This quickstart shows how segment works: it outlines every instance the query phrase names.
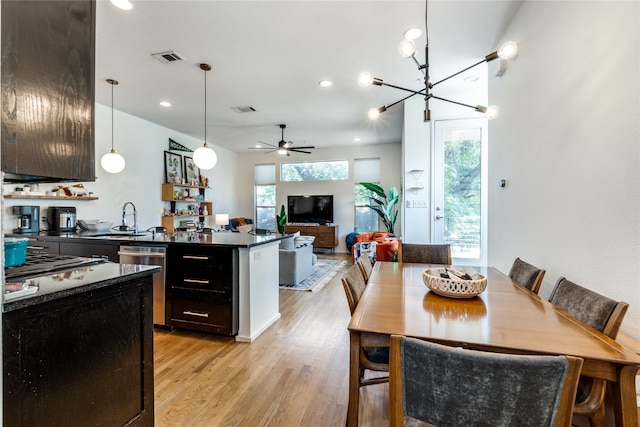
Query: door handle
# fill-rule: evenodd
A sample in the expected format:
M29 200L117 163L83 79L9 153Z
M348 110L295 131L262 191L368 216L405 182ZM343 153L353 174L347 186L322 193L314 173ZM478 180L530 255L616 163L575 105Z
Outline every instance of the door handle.
M436 215L435 218L437 220L442 219L445 217L442 215Z

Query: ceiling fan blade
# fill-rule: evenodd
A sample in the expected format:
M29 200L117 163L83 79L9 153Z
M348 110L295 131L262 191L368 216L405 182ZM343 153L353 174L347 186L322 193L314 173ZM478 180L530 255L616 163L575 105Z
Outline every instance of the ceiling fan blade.
M311 154L311 153L312 152L308 151L301 150L297 148L293 149L291 148L286 151L291 151L300 153ZM302 146L301 148L303 148Z
M302 147L289 148L292 149L315 149L315 146L300 146Z
M271 147L249 147L246 149L255 150L270 150L273 148Z

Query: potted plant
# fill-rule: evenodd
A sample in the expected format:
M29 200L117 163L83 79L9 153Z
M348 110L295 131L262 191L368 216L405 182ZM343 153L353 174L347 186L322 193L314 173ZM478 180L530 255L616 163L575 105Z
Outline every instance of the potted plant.
M277 225L278 232L281 234L284 234L284 229L287 222L287 216L285 210L285 206L281 205L280 215L276 215Z
M387 229L388 233L394 234L394 228L398 215L397 206L396 206L399 200L399 195L396 187L391 187L387 195L382 187L375 183L361 182L360 184L372 193L369 198L370 202L367 206L375 211L379 216Z

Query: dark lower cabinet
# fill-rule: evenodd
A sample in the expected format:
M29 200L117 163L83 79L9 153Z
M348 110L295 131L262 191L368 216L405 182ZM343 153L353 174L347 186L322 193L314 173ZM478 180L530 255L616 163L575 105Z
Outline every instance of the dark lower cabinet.
M154 421L153 386L153 361L152 278L148 276L112 286L3 313L3 420L5 426L152 426Z
M167 295L166 316L169 321L169 326L226 335L236 335L238 331L239 315L238 284L238 249L234 248L199 245L182 244L168 246L167 280L166 291Z
M119 262L119 258L118 251L120 242L115 242L103 243L95 241L74 242L68 241L61 241L59 244L59 250L61 255L72 255L93 258L91 257L106 258L112 262Z

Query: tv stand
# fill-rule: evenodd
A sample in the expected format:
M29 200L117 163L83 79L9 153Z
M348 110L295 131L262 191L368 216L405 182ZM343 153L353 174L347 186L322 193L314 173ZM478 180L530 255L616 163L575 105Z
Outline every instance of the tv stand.
M332 253L334 252L339 243L338 230L338 225L312 225L307 223L303 225L295 224L289 224L285 226L285 234L292 234L299 231L300 235L309 236L314 236L315 238L313 244L313 248L324 248L331 249Z

